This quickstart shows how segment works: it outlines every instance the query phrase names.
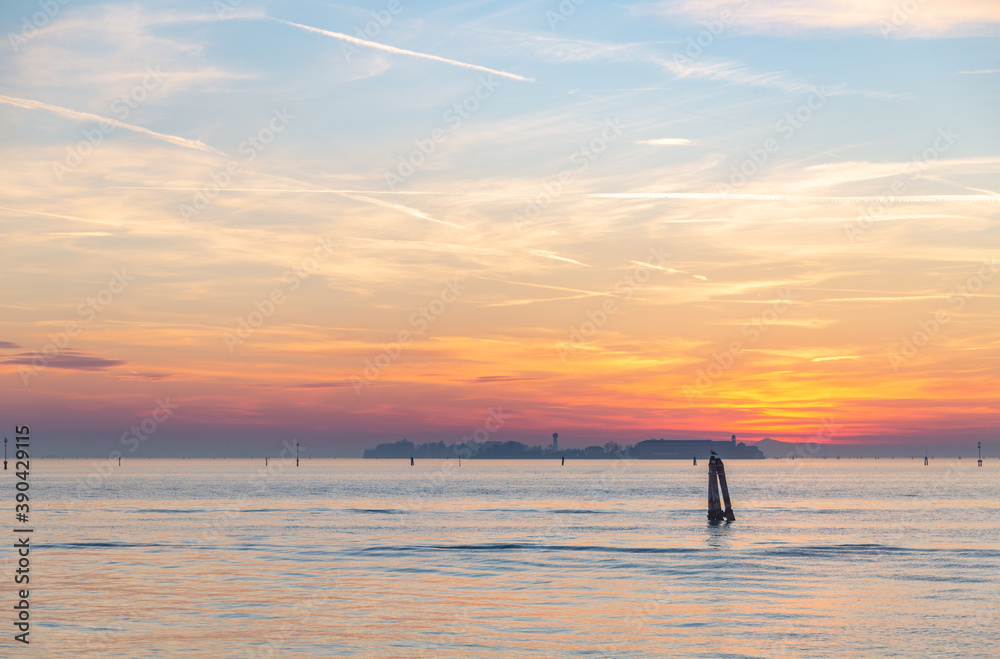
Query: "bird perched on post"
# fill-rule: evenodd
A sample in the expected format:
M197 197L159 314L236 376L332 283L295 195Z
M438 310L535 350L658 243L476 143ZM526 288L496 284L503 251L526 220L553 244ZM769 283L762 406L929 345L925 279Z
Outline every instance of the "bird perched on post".
M711 450L710 453L713 456L717 456L717 453L713 450Z

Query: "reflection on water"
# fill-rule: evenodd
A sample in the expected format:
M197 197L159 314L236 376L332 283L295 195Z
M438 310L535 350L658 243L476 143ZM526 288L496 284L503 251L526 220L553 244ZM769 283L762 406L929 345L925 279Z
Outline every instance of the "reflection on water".
M995 630L1000 604L1000 489L987 468L835 461L732 461L726 466L738 521L711 525L705 518L705 467L675 462L575 462L562 467L542 461L464 461L462 466L439 461L304 461L301 468L270 474L252 461L132 461L90 487L81 486L93 468L84 461L38 461L32 488L36 546L32 550L32 657L146 657L383 656L422 657L590 656L765 657L1000 656Z
M707 535L707 546L715 548L724 548L728 546L727 540L730 534L733 530L729 527L736 522L722 521L709 521L706 523Z

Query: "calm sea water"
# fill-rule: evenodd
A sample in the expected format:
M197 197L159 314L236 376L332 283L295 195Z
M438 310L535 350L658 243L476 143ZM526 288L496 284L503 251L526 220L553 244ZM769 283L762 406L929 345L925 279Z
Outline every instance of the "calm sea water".
M707 466L671 461L488 461L442 461L304 460L301 466L245 460L131 460L101 476L91 460L33 461L32 644L28 649L2 641L0 655L49 657L563 657L1000 657L1000 463L896 460L729 461L727 465L737 521L713 526L705 519ZM13 551L4 552L5 574L13 573ZM4 602L15 593L5 577ZM11 471L3 476L13 501Z

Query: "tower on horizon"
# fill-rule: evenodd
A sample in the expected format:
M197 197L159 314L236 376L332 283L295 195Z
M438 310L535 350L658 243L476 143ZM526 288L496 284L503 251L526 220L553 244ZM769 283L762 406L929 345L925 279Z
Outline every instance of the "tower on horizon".
M553 433L552 436L552 450L554 451L558 451L558 433Z
M734 434L733 433L731 437L732 445L735 446L736 446L736 435Z

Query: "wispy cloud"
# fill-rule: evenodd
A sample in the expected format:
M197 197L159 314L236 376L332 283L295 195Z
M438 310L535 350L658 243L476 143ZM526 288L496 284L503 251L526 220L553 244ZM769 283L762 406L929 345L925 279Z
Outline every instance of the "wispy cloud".
M187 148L208 152L220 155L225 155L220 151L200 141L161 133L120 121L116 119L70 109L38 101L0 95L0 103L24 109L39 109L54 113L77 121L90 122L102 122L137 133L146 135L155 139Z
M767 194L752 194L697 192L609 192L605 193L568 193L561 196L565 198L676 200L771 201L784 201L830 203L903 203L979 202L1000 203L1000 195L992 194L968 195L949 194L927 195L878 195L858 196ZM445 191L398 191L331 189L316 189L228 188L226 192L309 193L331 193L403 211L424 219L464 229L468 227L436 219L412 208L361 195L382 195L447 196L510 199L522 199L526 193L522 191L514 191L506 193L494 193L482 191L451 192ZM190 190L198 188L172 187L113 186L108 189ZM727 222L722 219L696 219L692 220L664 220L674 222Z
M721 12L728 11L738 14L738 21L734 29L746 33L798 35L804 29L828 32L840 30L859 30L878 33L882 23L890 27L894 36L933 36L978 34L995 32L1000 23L1000 5L989 0L956 0L946 3L913 3L914 10L900 9L900 3L888 0L765 0L737 4L729 0L688 0L684 2L653 2L632 6L633 15L651 15L686 19L696 24L709 20L718 20ZM900 23L897 17L901 12L906 20Z
M480 376L475 378L463 380L464 382L471 383L482 383L505 382L521 381L536 380L541 379L536 377L525 377L503 376Z
M534 79L512 73L429 54L399 48L376 42L365 40L342 33L334 32L273 17L273 20L283 24L351 43L357 46L365 47L405 56L420 58L493 74L515 80L533 83Z
M634 143L641 144L659 146L678 146L691 145L697 143L693 140L684 138L653 138L655 139L638 140Z
M133 373L118 374L114 377L119 380L134 381L146 381L151 382L171 380L175 378L172 374L164 373L140 373L137 372Z
M580 196L598 198L621 199L710 199L740 201L788 201L838 203L871 203L875 202L892 203L906 203L963 202L1000 202L1000 195L936 195L832 196L814 196L775 194L690 193L593 193Z

